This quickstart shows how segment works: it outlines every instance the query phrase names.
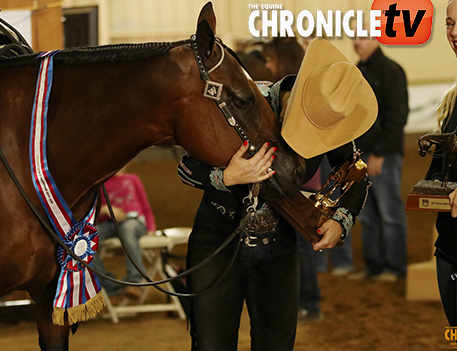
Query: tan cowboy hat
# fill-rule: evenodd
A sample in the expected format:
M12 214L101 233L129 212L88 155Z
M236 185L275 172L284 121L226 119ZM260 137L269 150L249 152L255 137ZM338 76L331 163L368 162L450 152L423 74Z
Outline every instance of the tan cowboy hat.
M342 53L329 42L323 39L314 39L310 44L300 68L297 78L288 101L281 133L286 142L301 156L308 159L332 150L353 140L366 132L375 122L378 111L377 101L374 92L357 67L351 63Z

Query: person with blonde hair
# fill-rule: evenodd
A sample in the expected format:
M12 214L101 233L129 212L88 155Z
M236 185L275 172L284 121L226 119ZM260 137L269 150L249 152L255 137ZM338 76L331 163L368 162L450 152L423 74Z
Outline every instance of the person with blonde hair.
M436 221L436 227L439 235L435 243L436 250L435 251L438 283L442 304L448 321L451 326L457 326L457 289L455 272L457 272L457 190L454 190L449 196L449 202L451 206L451 212L439 212ZM453 133L457 128L457 111L455 107L455 103L457 96L457 86L455 82L451 89L449 89L441 100L437 109L437 117L439 125L439 129L444 133ZM443 147L437 147L429 169L426 175L425 179L430 180L443 181L448 173L448 181L457 181L457 164L449 164L448 160L450 156ZM452 49L457 57L457 0L450 0L447 7L446 24L446 32L447 38Z

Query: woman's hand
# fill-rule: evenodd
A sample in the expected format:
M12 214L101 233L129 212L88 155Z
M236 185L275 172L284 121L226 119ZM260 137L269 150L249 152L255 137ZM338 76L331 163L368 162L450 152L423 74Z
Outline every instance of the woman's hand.
M382 168L384 161L384 157L382 156L377 156L373 154L371 154L368 159L367 166L368 175L373 177L378 175L382 173Z
M226 169L224 170L223 179L225 185L230 186L238 184L246 184L262 182L276 173L277 172L270 170L270 168L276 156L272 154L278 149L275 147L269 148L269 143L265 143L259 151L255 155L248 159L243 158L243 156L247 151L249 146L247 142L244 142L237 152L233 155Z
M315 251L326 249L331 249L337 244L340 239L342 235L342 229L339 223L334 220L330 219L324 222L320 228L318 228L317 233L323 237L319 242L312 244Z
M451 216L456 219L457 215L457 189L450 193L449 196L449 201L451 208Z

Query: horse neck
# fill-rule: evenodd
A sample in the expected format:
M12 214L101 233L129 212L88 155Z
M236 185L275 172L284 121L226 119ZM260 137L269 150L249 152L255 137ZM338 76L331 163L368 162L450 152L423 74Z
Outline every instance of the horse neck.
M146 71L143 63L113 63L101 65L67 66L55 66L53 89L49 104L49 122L48 138L49 166L57 184L66 184L61 191L69 206L81 201L82 196L90 197L93 191L146 147L156 144L174 143L172 116L159 109L163 101L163 95L167 93L166 88L162 83L163 77L160 61L149 63ZM145 72L150 76L148 86L144 86L144 78Z

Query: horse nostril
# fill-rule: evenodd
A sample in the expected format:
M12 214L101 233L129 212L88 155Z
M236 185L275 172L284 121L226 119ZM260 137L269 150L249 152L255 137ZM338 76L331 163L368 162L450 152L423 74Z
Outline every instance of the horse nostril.
M294 175L298 183L303 184L305 176L305 172L304 168L300 165L294 169Z

